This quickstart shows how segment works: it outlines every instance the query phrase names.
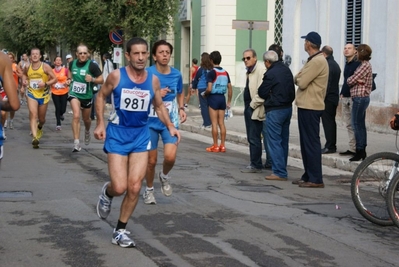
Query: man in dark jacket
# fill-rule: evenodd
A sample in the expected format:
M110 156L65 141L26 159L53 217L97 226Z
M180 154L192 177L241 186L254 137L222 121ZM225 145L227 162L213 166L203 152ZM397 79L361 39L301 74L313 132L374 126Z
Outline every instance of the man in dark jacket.
M322 150L322 154L326 154L335 153L337 149L336 145L337 139L337 125L335 120L337 107L339 100L339 82L341 70L338 64L334 59L333 54L333 49L329 46L323 46L322 51L327 60L329 68L329 75L326 95L325 100L325 109L322 114L322 122L326 140L325 146Z
M338 154L343 155L351 156L355 155L356 147L356 142L353 130L351 121L352 105L352 100L350 94L350 88L347 83L347 79L352 76L355 71L361 62L357 60L357 52L355 46L349 43L345 45L343 53L346 59L343 76L344 76L343 83L340 95L341 99L342 112L343 120L346 126L348 132L349 142L349 149L344 152Z
M286 181L288 176L287 169L289 134L289 129L292 112L292 103L295 98L295 89L293 76L289 68L283 62L279 60L277 53L270 50L264 53L263 58L267 70L264 76L263 81L258 90L258 95L266 101L264 103L266 115L267 139L269 150L272 156L272 174L265 177L268 180L273 180Z

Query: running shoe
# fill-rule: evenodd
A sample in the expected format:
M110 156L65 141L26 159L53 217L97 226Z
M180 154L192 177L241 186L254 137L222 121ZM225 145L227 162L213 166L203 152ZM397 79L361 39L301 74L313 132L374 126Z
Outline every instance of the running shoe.
M98 217L102 219L106 219L108 216L111 210L112 199L107 196L106 193L106 189L109 183L110 182L106 182L103 187L101 191L101 196L100 194L99 199L96 208Z
M220 150L219 146L212 145L211 147L206 148L206 151L209 152L220 152Z
M39 147L39 140L37 138L33 138L32 143L32 145L34 149L38 149Z
M258 169L252 166L253 165L248 165L246 168L241 170L242 173L261 173L262 171L262 169Z
M13 121L9 121L9 129L14 129L13 125Z
M61 131L61 126L57 125L56 127L56 131Z
M38 128L37 127L37 132L36 137L39 141L43 135L43 130Z
M166 196L168 196L172 195L172 188L169 182L170 178L168 175L164 176L163 174L162 176L162 171L160 171L159 174L159 179L161 183L161 189L162 193Z
M89 132L85 131L85 138L84 139L85 145L89 145L91 140L90 130Z
M81 148L80 143L74 143L74 147L72 152L77 152L81 151Z
M143 197L145 205L146 204L156 204L156 201L154 195L154 190L147 190L147 188L144 192Z
M211 129L211 125L205 126L206 125L202 125L201 124L200 129Z
M123 248L133 247L137 246L135 244L135 242L127 235L131 233L130 232L125 230L126 229L120 229L116 231L116 229L114 229L112 240L112 244L118 245Z

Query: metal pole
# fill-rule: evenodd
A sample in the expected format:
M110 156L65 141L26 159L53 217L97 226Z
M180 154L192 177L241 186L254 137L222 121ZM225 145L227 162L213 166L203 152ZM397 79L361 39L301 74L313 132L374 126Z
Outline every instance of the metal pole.
M251 21L248 21L249 25L249 48L252 48L252 37L253 23L255 22Z

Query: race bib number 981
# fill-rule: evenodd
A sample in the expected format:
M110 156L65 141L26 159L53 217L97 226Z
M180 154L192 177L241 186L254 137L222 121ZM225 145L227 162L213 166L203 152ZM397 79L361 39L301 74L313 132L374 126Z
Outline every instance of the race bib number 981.
M147 111L150 104L150 93L148 90L132 89L127 89L123 88L121 91L120 109L122 110L133 111Z

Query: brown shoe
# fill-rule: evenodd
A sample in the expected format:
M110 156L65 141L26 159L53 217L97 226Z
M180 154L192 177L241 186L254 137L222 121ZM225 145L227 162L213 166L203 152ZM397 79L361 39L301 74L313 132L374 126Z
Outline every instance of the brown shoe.
M270 180L281 181L287 181L287 178L283 178L278 176L274 174L272 174L270 175L265 177L266 180Z
M297 180L292 181L292 184L297 185L304 183L305 183L305 181L301 179L297 179Z
M324 188L324 183L316 184L317 183L307 182L303 182L305 183L301 183L300 182L299 187L312 188Z

